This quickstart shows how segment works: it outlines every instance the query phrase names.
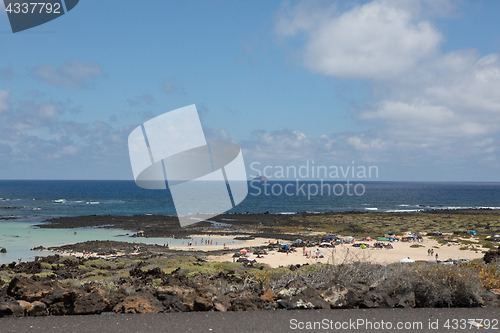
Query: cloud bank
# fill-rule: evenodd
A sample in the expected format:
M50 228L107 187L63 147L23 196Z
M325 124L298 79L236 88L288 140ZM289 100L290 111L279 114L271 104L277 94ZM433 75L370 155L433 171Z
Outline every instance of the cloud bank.
M364 158L385 161L389 158L396 162L416 160L411 156L434 156L439 158L456 160L464 158L499 166L498 145L500 126L500 54L480 55L475 49L462 49L444 53L440 49L445 37L432 23L431 19L436 16L446 16L454 9L449 1L392 1L376 0L362 5L356 5L343 10L331 5L321 5L315 2L300 2L296 6L284 5L277 20L276 33L283 38L302 41L298 50L303 66L314 72L334 78L363 79L372 87L373 102L365 107L353 111L353 117L363 124L372 126L372 130L347 136L344 142L358 152L364 152Z
M58 68L49 63L37 67L32 70L32 75L39 80L56 86L78 88L85 88L89 85L89 81L104 76L99 63L91 63L75 60L73 61L67 62Z

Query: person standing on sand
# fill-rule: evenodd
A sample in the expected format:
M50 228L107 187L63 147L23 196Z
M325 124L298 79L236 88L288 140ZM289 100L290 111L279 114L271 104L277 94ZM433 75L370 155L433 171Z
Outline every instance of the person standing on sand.
M435 256L437 262L438 259L438 255L437 252Z

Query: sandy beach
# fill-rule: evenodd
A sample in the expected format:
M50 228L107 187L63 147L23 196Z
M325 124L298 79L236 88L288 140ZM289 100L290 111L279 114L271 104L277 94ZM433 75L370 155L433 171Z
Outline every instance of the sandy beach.
M324 258L315 258L303 254L303 249L299 248L294 252L286 253L274 251L270 251L261 258L257 258L252 254L249 258L257 259L257 262L267 264L272 267L287 266L294 264L301 264L326 263L335 264L348 263L354 261L359 261L383 264L387 264L396 262L401 259L408 258L418 261L422 261L435 260L435 257L430 257L427 252L428 249L434 249L434 255L438 254L438 259L443 261L449 259L467 259L471 260L485 256L481 251L459 250L462 245L454 244L447 246L440 245L437 241L424 237L422 243L400 242L392 242L393 249L374 249L376 248L363 249L346 244L337 246L333 249L329 248L316 248L310 247L305 249L305 251L314 251L319 249L319 253ZM209 261L228 262L233 260L232 256L234 252L227 254L207 257ZM256 239L244 243L246 249L261 245L267 245L269 240L265 239ZM417 244L421 245L424 247L413 248L410 246ZM279 243L287 244L289 242L283 241ZM198 246L198 250L206 250ZM365 242L372 245L375 242Z
M447 245L439 244L436 240L424 237L422 242L392 242L393 249L368 248L364 249L347 244L338 245L333 248L317 247L297 248L295 252L284 253L276 250L266 251L269 253L259 258L250 251L254 248L268 246L270 238L259 238L243 241L233 241L233 237L216 235L192 235L193 239L204 239L202 246L199 241L189 246L190 240L186 239L182 245L173 245L168 248L174 250L191 252L205 252L207 260L213 262L232 262L234 253L239 249L244 248L249 252L248 258L254 259L259 263L264 263L272 267L320 263L329 264L340 264L358 261L382 264L388 264L396 262L404 258L409 258L416 261L423 261L436 260L435 255L438 254L438 260L444 261L448 259L471 259L481 258L485 255L481 251L459 250L463 245L451 243ZM54 252L64 256L73 255L71 256L85 257L82 252L59 249ZM141 253L127 253L118 250L115 254L97 255L100 257L109 259L127 254L131 255ZM291 241L272 239L273 242L279 241L280 244L291 244ZM434 249L434 256L428 256L428 249ZM148 244L148 239L144 238L138 243ZM367 244L374 245L374 241L362 241ZM220 254L223 249L227 250L225 254ZM205 240L211 241L211 244L205 244ZM422 247L410 247L418 244ZM213 256L211 252L218 252Z

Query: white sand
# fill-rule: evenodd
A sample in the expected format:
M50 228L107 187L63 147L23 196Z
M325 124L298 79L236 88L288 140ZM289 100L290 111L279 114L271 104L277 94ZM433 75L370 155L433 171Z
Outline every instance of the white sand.
M440 245L433 239L424 238L422 242L392 242L393 249L361 249L348 244L338 245L333 249L327 248L308 247L304 250L314 255L303 255L303 248L297 248L295 252L285 253L274 251L268 251L268 255L258 258L252 254L249 258L255 259L260 263L265 263L272 267L287 266L292 264L319 263L341 264L356 261L363 261L384 264L393 263L404 258L409 258L415 260L435 260L435 257L428 256L427 252L429 248L434 249L434 253L439 255L439 260L443 261L449 258L454 259L471 259L480 258L484 255L481 251L459 250L461 244ZM187 241L182 245L170 246L170 249L188 251L203 251L208 252L216 250L222 250L224 246L230 249L227 254L207 257L208 261L223 262L233 262L234 249L243 248L248 249L268 245L270 240L266 238L257 238L238 244L232 242L234 236L222 236L214 235L210 237L203 235L194 235L191 237L205 237L212 240L212 245L197 245L187 246ZM101 256L99 257L111 258L122 255L124 253L117 253L113 255ZM70 251L57 251L62 255L70 255ZM290 244L290 242L283 240L279 240L280 244ZM417 248L411 248L415 243L424 246ZM72 252L73 256L82 256L84 254ZM314 256L322 254L324 258L318 258ZM312 252L318 249L323 252L317 253ZM373 245L373 241L363 241Z
M215 235L211 236L203 235L191 235L192 238L200 237L212 241L212 245L208 245L197 243L190 246L187 245L190 240L185 240L183 245L170 245L169 248L174 250L195 251L206 251L223 250L225 245L226 248L233 249L245 247L253 247L260 246L268 244L269 239L260 238L256 238L252 240L243 241L239 241L239 243L233 243L234 236L223 236ZM237 235L241 237L245 235Z
M317 263L315 262L337 264L346 263L354 261L363 261L384 264L393 263L404 258L409 258L415 260L435 260L435 257L428 256L427 251L429 248L434 249L434 253L439 255L438 259L443 261L449 258L454 259L470 259L481 258L484 254L479 251L459 250L463 245L454 244L449 246L445 245L439 245L436 240L424 238L422 243L397 242L391 243L394 249L363 249L354 247L350 245L338 245L333 249L308 247L305 251L314 251L318 249L325 252L321 253L325 258L315 258L303 255L303 249L299 248L294 252L288 254L275 251L271 251L261 259L252 254L249 258L257 259L257 262L267 264L272 267L287 266L294 264ZM219 256L209 256L208 260L221 262L234 260L232 259L233 252ZM423 246L418 248L411 248L410 245L419 244ZM245 242L245 247L255 246L255 242L251 244ZM372 244L375 242L367 242L366 243ZM435 245L440 248L434 248Z

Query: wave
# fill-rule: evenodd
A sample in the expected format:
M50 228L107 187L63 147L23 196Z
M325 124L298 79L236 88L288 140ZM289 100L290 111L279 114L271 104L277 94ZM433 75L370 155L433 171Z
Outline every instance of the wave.
M366 207L365 210L372 210L373 211L378 210L378 208L372 207Z
M278 214L283 215L294 215L298 213L296 212L281 212Z
M386 212L392 213L407 212L419 212L425 210L423 209L396 209L392 210L387 210Z
M76 200L60 199L56 199L51 201L54 203L58 203L73 204L111 204L122 203L126 203L126 201L122 200L108 200L102 201L84 200Z

